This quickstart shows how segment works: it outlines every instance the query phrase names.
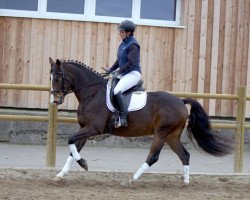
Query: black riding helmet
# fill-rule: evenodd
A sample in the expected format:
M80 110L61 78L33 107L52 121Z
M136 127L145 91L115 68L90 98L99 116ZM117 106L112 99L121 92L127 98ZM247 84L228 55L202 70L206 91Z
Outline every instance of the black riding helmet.
M126 21L123 21L119 24L118 29L120 31L124 31L129 32L129 31L133 33L135 30L135 26L134 22L128 20L124 20Z

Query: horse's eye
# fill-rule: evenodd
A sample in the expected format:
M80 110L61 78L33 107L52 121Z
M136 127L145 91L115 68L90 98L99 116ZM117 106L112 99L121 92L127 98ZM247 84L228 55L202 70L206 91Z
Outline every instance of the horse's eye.
M59 82L59 79L57 78L56 77L55 82Z

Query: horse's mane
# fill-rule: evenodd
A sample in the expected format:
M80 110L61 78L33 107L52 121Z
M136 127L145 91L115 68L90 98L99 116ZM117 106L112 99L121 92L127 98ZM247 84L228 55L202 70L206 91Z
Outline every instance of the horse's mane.
M103 76L98 72L89 66L88 66L85 64L77 60L63 60L63 62L71 63L72 64L76 64L78 66L84 67L86 69L91 71L100 77L103 78Z

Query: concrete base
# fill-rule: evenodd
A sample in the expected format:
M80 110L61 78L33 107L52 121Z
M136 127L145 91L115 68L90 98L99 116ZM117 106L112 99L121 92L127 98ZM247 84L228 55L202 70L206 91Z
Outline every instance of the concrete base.
M46 122L32 122L10 121L0 121L0 142L5 142L15 144L27 144L44 145L46 144L48 123ZM131 138L118 137L109 135L105 135L101 136L90 138L86 144L86 146L112 147L134 147L141 148L145 147L149 148L153 140L150 136ZM63 124L59 124L58 126L57 145L66 145L69 135L75 133L79 128L79 124L70 124L67 123ZM45 116L49 113L46 111L36 110L4 109L0 109L0 114L13 114L41 116ZM235 134L235 130L222 129L218 130L215 130L222 134L226 137L231 137ZM185 129L181 139L186 148L193 148L193 146L185 133ZM76 117L76 112L64 112L60 111L59 116ZM248 138L250 136L249 132L246 132L245 142L249 147ZM219 122L222 123L222 121Z

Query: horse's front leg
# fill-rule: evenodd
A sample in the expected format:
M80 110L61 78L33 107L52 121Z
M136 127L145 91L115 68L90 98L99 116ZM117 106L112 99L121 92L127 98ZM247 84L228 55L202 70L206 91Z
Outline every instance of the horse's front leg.
M64 166L60 172L60 174L59 172L56 176L56 178L60 178L58 179L65 177L63 176L67 175L75 159L73 157L71 152L69 157L68 157L66 162ZM76 143L77 150L79 153L85 144L87 140L87 137L86 139L78 140Z
M86 142L89 137L94 136L99 134L101 133L97 131L93 128L83 128L81 130L69 137L68 144L69 144L70 152L71 152L69 157L68 157L66 162L60 173L57 174L56 178L62 178L66 175L67 175L73 162L76 161L77 161L79 165L87 171L88 169L87 163L85 159L81 158L80 154L79 153L82 148Z

